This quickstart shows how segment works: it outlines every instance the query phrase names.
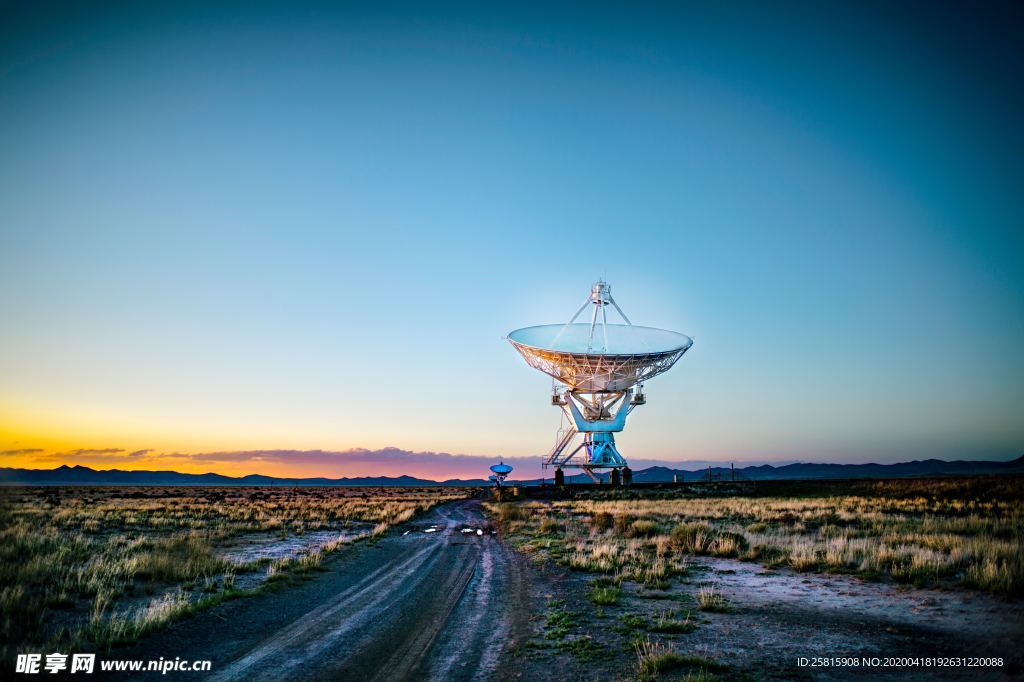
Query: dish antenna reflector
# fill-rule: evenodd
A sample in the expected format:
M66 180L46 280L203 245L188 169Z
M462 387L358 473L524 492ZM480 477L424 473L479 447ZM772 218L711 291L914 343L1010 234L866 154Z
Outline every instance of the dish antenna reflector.
M554 447L543 463L543 467L556 466L556 483L563 481L562 467L579 467L595 481L594 469L612 469L612 483L618 483L620 470L626 484L631 476L627 463L616 447L613 434L623 430L626 417L633 408L646 402L643 386L644 382L670 369L694 343L691 337L673 331L633 325L612 297L610 285L602 280L593 285L587 299L567 323L535 326L518 329L509 333L507 339L530 366L547 374L555 380L551 402L563 410L571 426L560 430ZM608 323L608 306L612 306L622 319L622 323ZM590 323L575 322L589 306L593 306ZM567 449L577 433L584 434L583 440L574 450Z
M489 470L493 472L488 478L490 480L494 482L497 487L501 487L505 479L512 472L513 467L502 462L496 465L492 465Z

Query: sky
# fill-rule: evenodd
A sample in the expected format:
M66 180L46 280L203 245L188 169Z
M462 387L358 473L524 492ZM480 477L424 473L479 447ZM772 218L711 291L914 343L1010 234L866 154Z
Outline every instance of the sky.
M517 327L566 321L602 276L632 322L689 333L696 343L674 369L647 384L648 404L634 412L617 442L628 460L644 462L893 462L914 459L1010 459L1024 454L1024 87L1024 20L1014 3L218 3L3 3L0 34L0 466L132 468L288 475L362 475L380 472L475 477L490 458L511 458L526 469L552 446L560 416L549 403L550 379L526 366L503 337Z

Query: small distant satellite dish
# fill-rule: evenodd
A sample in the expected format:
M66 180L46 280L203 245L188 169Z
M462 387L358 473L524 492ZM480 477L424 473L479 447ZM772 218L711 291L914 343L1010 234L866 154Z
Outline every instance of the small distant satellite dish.
M513 467L502 462L496 465L492 465L490 469L493 473L487 478L494 482L497 487L501 487L501 486L505 479L512 471Z

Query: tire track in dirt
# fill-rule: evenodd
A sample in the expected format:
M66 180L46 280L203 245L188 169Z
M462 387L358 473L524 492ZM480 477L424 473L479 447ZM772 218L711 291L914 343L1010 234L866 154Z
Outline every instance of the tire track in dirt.
M283 588L278 592L233 602L198 617L188 629L178 625L138 645L139 654L183 655L214 660L213 680L347 679L364 680L476 680L495 676L501 657L529 617L529 578L520 559L496 537L475 532L485 525L478 501L470 500L437 507L422 518L391 533L376 544L343 550L332 570L305 584ZM423 533L430 524L439 528L435 533Z
M417 628L401 648L396 650L389 659L378 668L372 680L410 679L422 664L430 646L446 623L461 598L475 570L474 562L462 561L462 567L458 573L449 573L446 580L437 587L437 592L442 597L436 607L430 611L434 615L424 626ZM435 679L446 679L444 676Z
M339 594L336 600L304 615L298 620L258 644L255 649L212 676L213 680L232 680L244 677L255 680L274 679L277 674L304 666L334 640L365 624L379 610L393 606L394 601L410 588L397 589L424 564L435 548L427 546L418 550L409 558L394 566L384 565L351 588ZM262 670L266 670L268 659L287 659L287 663L279 661L273 673L260 674Z

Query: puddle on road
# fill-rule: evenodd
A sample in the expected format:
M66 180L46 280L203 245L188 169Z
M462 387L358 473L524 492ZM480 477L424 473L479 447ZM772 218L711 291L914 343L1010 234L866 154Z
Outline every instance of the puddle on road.
M281 559L296 557L338 540L347 542L372 529L373 524L353 523L344 528L327 530L309 531L299 535L293 535L283 538L278 535L267 533L240 535L221 543L215 552L218 557L238 565L264 560L275 561Z
M440 526L438 523L427 527L422 526L405 531L402 535L404 537L408 535L412 532L427 534L431 534L438 533L446 529L449 526ZM485 535L485 529L473 526L456 526L460 535L471 535L481 536ZM489 530L490 534L495 534L495 530Z

